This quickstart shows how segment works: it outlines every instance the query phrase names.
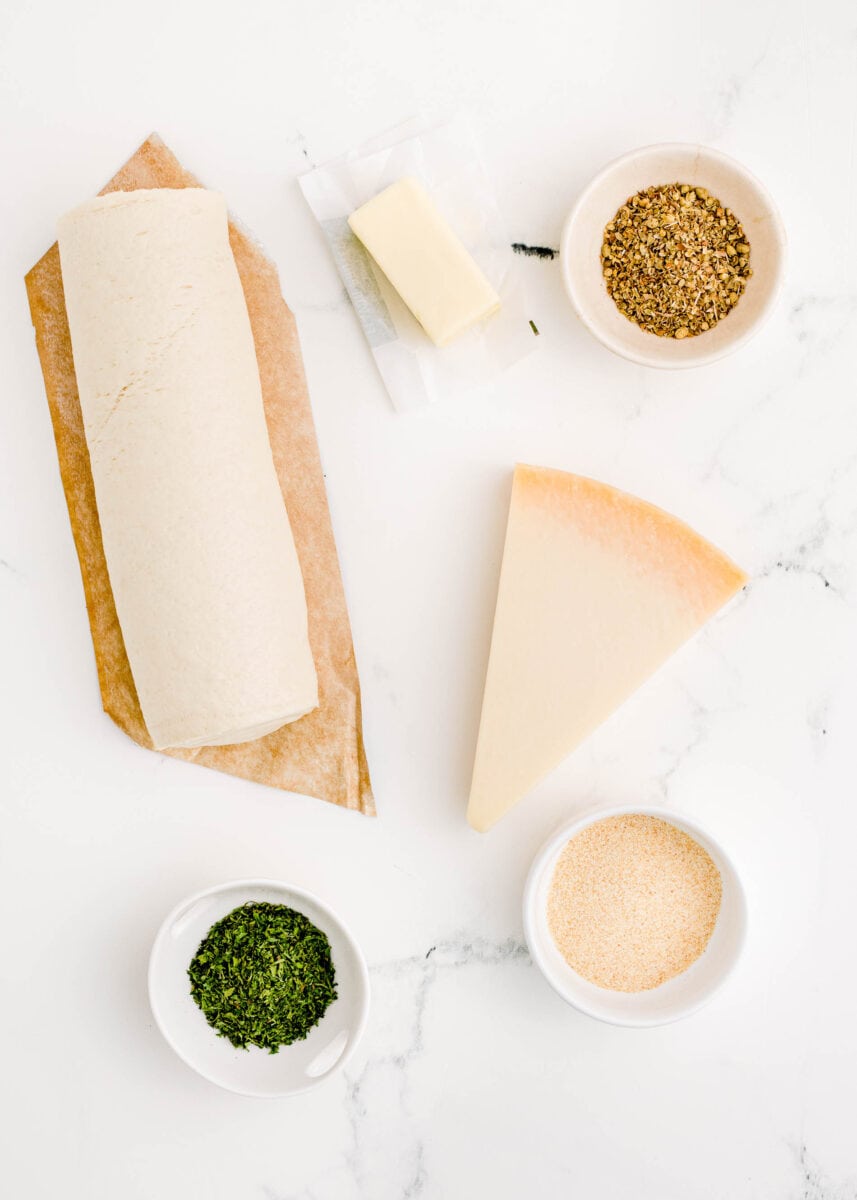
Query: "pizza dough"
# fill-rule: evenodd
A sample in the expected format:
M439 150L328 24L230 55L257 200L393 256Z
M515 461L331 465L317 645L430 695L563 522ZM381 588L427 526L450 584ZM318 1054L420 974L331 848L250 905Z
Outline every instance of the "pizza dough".
M155 748L224 745L254 740L300 717L318 705L317 678L309 644L303 580L268 438L254 346L245 300L228 241L224 198L202 189L116 191L87 203L63 217L59 225L60 257L78 388L111 587L143 715Z

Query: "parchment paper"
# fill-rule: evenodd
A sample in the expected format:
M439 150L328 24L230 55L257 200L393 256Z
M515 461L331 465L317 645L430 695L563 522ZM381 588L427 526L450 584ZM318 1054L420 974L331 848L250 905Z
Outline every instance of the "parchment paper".
M281 295L277 269L252 239L231 220L230 241L247 302L260 371L265 411L276 469L292 525L307 594L310 639L319 679L319 707L313 713L256 741L237 746L165 751L168 755L282 789L299 792L372 815L375 811L362 736L360 689L349 622L295 322ZM140 746L152 748L142 717L117 618L105 560L74 371L57 245L53 245L25 278L55 436L60 469L81 570L104 710ZM102 191L201 186L155 134L143 144Z

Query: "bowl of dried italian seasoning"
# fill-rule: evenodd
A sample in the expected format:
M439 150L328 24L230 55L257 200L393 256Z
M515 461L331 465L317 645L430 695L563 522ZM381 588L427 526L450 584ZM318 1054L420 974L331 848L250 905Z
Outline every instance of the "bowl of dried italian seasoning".
M570 1004L590 1016L614 1024L638 1027L660 1025L688 1016L709 1001L731 973L740 956L746 935L747 909L743 886L733 861L716 839L695 822L659 809L624 806L590 811L560 828L542 847L531 868L524 895L524 926L530 953L552 987Z
M151 952L148 981L151 1007L158 1027L178 1056L206 1079L233 1092L258 1097L281 1097L311 1090L341 1068L353 1052L366 1026L369 1003L369 980L363 954L342 920L313 894L277 881L257 879L226 883L200 891L177 904L160 927Z
M720 152L696 144L664 144L640 148L613 161L595 177L580 196L566 221L561 242L561 265L566 290L581 321L608 349L635 362L652 367L681 368L705 365L737 349L758 331L775 306L784 278L787 241L781 219L767 190L744 166Z

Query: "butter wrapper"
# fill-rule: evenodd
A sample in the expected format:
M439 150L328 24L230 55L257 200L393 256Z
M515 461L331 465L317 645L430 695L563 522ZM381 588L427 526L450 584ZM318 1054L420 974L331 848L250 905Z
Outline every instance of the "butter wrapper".
M455 397L489 384L536 347L536 335L529 321L520 264L511 249L492 186L480 157L475 135L467 118L459 117L435 128L413 121L342 157L305 173L298 182L324 233L344 285L351 300L395 410L406 411L439 400ZM403 176L417 177L500 296L501 310L445 347L435 346L349 227L346 219L354 210Z

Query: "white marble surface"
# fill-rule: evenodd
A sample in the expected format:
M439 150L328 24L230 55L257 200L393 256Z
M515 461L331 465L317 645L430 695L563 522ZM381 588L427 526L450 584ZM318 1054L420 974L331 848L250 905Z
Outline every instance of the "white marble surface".
M857 17L851 0L523 5L509 0L341 0L313 5L153 0L144 8L96 0L39 4L7 0L0 7L0 111L5 185L0 193L0 361L4 365L0 457L0 613L2 617L2 1095L0 1191L16 1200L322 1200L576 1196L626 1200L852 1200L857 1194L857 991L854 748L857 696L857 413L855 409ZM93 192L152 127L229 202L274 254L300 327L365 692L366 735L381 816L375 822L146 753L124 738L101 713L83 601L23 289L23 272L51 241L56 215ZM473 110L514 240L556 245L563 215L580 187L605 160L646 141L700 139L735 155L758 173L778 200L791 237L790 281L772 324L738 355L693 374L657 374L610 357L571 317L554 263L526 263L542 347L489 394L406 417L394 417L295 178L298 171L422 109L439 117L463 107ZM469 831L463 817L512 461L518 458L587 472L661 503L725 546L755 577L745 596L487 837ZM743 863L752 903L752 938L735 980L705 1011L677 1026L637 1032L602 1026L567 1009L534 970L521 943L520 892L529 860L554 823L586 802L653 799L707 821ZM217 1091L178 1062L153 1025L144 991L147 950L162 915L184 892L238 875L275 875L315 890L348 915L373 967L374 1005L367 1037L346 1075L296 1102L254 1102Z

